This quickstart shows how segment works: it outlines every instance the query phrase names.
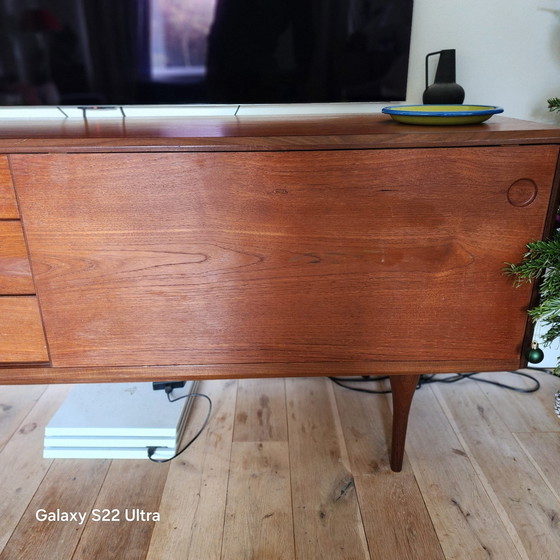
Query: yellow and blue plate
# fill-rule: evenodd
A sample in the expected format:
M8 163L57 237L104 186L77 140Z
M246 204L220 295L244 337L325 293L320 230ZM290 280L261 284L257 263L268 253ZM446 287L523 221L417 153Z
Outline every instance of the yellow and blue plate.
M476 124L482 123L490 118L494 115L503 112L502 107L483 105L434 105L429 104L425 105L405 105L386 107L382 109L382 112L389 115L396 121L401 123L421 125L453 125Z

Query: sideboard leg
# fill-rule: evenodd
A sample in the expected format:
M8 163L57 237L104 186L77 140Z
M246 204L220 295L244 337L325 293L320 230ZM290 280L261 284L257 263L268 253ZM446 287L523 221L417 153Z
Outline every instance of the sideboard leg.
M392 391L393 409L392 439L390 464L393 471L400 472L402 469L407 428L409 413L413 397L419 381L420 375L398 375L389 377Z

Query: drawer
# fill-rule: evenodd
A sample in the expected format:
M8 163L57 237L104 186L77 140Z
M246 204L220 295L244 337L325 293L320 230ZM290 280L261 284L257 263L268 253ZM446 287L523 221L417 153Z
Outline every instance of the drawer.
M0 221L0 295L34 294L35 293L27 251L22 229L21 222L17 221Z
M49 358L38 305L37 298L33 296L2 296L0 300L0 364L15 363L27 363L48 362Z
M19 218L19 214L14 191L8 164L8 160L6 156L0 156L0 219L15 219Z

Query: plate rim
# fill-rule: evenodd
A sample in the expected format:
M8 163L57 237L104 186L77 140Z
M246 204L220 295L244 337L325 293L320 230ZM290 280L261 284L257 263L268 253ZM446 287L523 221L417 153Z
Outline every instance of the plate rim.
M423 117L465 117L491 115L502 113L504 109L498 106L490 105L468 104L469 107L480 107L480 109L459 111L426 111L412 110L413 107L428 107L428 104L416 104L412 105L402 105L383 107L382 112L389 115ZM436 106L459 107L463 104L432 104Z

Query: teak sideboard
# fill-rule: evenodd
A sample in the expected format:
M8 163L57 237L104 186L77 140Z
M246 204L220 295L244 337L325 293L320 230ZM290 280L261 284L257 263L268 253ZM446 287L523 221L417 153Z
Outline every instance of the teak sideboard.
M383 115L314 117L197 117L193 118L0 121L0 383L115 382L204 378L333 375L390 375L394 404L391 467L401 470L409 408L420 374L473 371L499 371L523 367L531 336L526 310L536 296L533 285L516 288L503 274L505 263L519 261L529 241L542 238L551 230L558 203L558 161L560 130L554 127L498 117L478 126L426 127L394 123Z

